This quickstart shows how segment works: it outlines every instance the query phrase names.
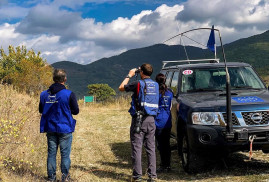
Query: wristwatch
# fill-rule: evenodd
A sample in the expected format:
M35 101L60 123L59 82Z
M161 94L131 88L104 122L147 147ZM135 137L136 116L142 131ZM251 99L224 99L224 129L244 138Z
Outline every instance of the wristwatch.
M131 77L130 78L129 74L125 77L130 79Z

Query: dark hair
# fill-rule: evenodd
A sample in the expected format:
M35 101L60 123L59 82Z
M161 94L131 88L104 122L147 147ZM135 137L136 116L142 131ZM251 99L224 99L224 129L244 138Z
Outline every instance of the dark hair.
M62 83L66 81L66 71L63 69L55 69L53 73L53 81L56 83Z
M167 87L165 83L166 82L166 78L164 74L160 73L158 74L157 74L155 79L156 81L159 85L159 91L162 95L162 97L165 93L166 90L167 92Z
M153 69L151 65L146 63L144 63L140 68L142 72L143 70L143 74L147 76L151 76L153 72Z

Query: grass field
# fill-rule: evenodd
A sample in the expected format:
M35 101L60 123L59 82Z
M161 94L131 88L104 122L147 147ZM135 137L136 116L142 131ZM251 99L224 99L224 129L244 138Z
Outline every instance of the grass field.
M113 103L104 105L100 104L84 105L80 102L80 114L76 116L77 122L76 130L74 134L71 157L72 164L70 172L74 181L80 181L85 182L90 181L129 181L131 174L131 148L129 140L129 135L130 117L128 113L128 101L124 100L120 100ZM18 117L27 116L27 120L22 128L22 132L16 140L17 143L7 143L1 145L0 156L2 156L0 170L0 181L45 181L46 177L46 135L39 133L39 128L38 99L32 98L28 96L9 90L10 94L0 98L0 103L10 103L9 107L0 111L0 120L4 115L17 119L14 114L7 114L8 110L15 112ZM172 150L172 172L168 174L162 174L158 175L158 181L241 181L269 181L269 154L264 154L260 151L254 152L253 159L248 162L248 153L237 153L230 156L225 163L220 160L216 162L208 162L209 169L205 172L200 174L192 175L185 173L181 167L181 163L176 150ZM144 152L143 159L143 169L145 174L146 164L146 157ZM57 178L60 179L59 162L60 158L58 156L58 163ZM17 106L22 105L25 111L19 112ZM3 88L0 92L0 96L3 95ZM175 145L175 141L171 142ZM147 176L143 176L145 180Z

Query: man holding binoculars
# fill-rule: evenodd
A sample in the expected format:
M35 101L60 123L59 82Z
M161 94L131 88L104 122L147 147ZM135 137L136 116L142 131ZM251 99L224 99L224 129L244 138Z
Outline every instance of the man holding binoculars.
M148 159L148 166L147 173L149 177L148 181L154 182L157 178L156 171L156 165L155 142L154 138L155 132L155 116L157 115L159 98L159 87L158 83L150 79L153 69L151 65L144 63L139 69L135 68L130 70L128 74L119 87L119 91L133 92L132 98L131 107L129 111L132 117L132 121L130 129L130 137L132 149L132 162L133 168L132 181L142 181L142 164L141 166L142 148L144 143ZM129 80L136 74L140 73L141 80L137 80L128 84Z

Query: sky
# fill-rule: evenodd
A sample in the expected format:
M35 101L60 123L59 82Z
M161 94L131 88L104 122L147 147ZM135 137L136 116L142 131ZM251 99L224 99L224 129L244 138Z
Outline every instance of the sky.
M269 0L25 0L21 1L13 0L0 0L0 46L6 51L9 45L15 46L20 46L24 45L28 50L32 49L36 52L40 51L42 56L50 64L55 62L64 61L70 61L82 64L88 64L101 58L114 56L131 49L146 47L163 42L169 38L177 34L194 28L209 27L213 25L220 30L224 44L232 42L239 39L262 33L269 30ZM206 44L210 32L204 33L196 33L192 34L192 38L198 41ZM179 38L169 44L179 43ZM193 44L187 40L184 44Z

